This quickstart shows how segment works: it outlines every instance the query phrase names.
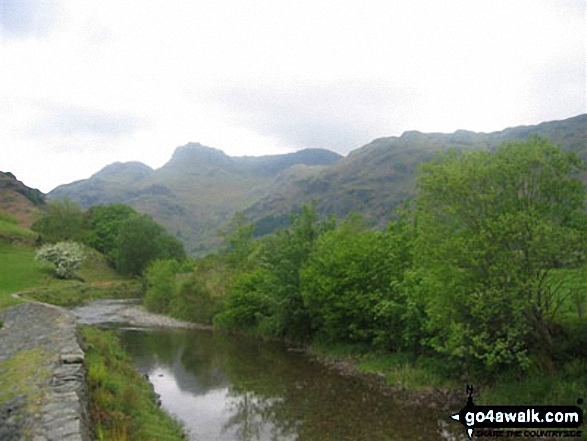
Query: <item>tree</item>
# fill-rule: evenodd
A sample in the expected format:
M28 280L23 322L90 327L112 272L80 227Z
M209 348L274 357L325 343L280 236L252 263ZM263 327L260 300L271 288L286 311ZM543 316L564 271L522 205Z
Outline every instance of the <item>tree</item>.
M223 238L226 245L226 249L224 253L227 261L232 268L243 271L252 268L252 263L249 258L253 250L253 234L256 227L252 224L247 222L243 213L237 213L230 221L225 230L219 231L219 235Z
M109 257L112 260L114 260L114 252L120 228L123 222L138 214L132 207L122 204L112 204L108 205L100 205L89 208L84 217L84 223L86 227L86 232L84 236L84 243Z
M267 238L261 258L261 266L268 270L267 280L264 285L268 290L267 294L272 298L272 312L271 333L278 336L301 340L308 339L312 333L310 316L302 297L301 278L301 271L320 235L334 228L335 222L333 218L319 222L314 204L302 206L301 212L293 216L292 226Z
M564 152L543 139L535 137L526 142L506 143L494 151L448 152L422 167L418 179L417 220L419 233L415 255L419 266L424 270L428 330L433 337L428 342L437 350L468 361L481 361L488 369L510 364L529 365L529 350L539 350L547 355L553 351L550 324L557 300L556 286L549 282L548 272L557 267L571 267L583 260L585 238L584 189L577 175L583 166L574 154Z
M166 233L163 227L158 224L148 215L136 215L123 222L120 226L115 249L116 267L121 273L132 275L140 275L146 267L148 263L156 259L172 259L181 260L185 258L185 253L182 245L178 240Z
M405 271L411 267L411 253L413 234L413 226L403 215L397 222L393 222L385 232L368 230L355 218L348 219L339 227L321 235L302 270L302 296L311 316L313 329L322 338L332 341L352 341L363 342L390 350L405 348L404 330L406 329L407 303L400 286L403 281Z
M54 243L62 241L80 241L84 234L84 212L76 203L66 197L65 199L52 201L47 204L45 214L33 224L31 229L40 234L43 240L47 242Z

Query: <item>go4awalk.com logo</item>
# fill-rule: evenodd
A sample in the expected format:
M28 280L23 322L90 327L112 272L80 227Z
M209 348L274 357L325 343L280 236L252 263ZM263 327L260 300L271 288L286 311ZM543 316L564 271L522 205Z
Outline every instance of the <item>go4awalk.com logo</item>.
M583 410L577 406L484 406L475 405L473 401L474 387L467 385L468 398L465 407L459 412L450 417L454 420L460 422L465 428L470 440L473 436L494 437L527 438L580 438L583 432L578 429L583 422ZM579 399L576 404L582 404L583 400Z

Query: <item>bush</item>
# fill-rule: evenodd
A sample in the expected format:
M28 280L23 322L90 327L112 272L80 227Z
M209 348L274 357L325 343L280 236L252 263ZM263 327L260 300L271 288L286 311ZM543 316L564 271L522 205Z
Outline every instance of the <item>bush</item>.
M212 295L201 280L195 275L191 275L188 279L181 283L176 289L175 295L171 301L171 307L172 315L177 318L203 324L211 324L214 317L221 309L221 302L219 298Z
M170 308L170 303L175 294L176 288L175 282L177 273L179 269L179 265L177 261L173 260L157 260L149 265L145 272L145 279L147 287L144 299L144 305L148 310L156 312L169 312Z
M84 257L84 253L82 247L78 243L72 242L58 242L60 243L46 245L42 247L37 251L36 256L37 260L55 265L55 271L58 278L65 279L70 279L75 277L75 273L80 267Z

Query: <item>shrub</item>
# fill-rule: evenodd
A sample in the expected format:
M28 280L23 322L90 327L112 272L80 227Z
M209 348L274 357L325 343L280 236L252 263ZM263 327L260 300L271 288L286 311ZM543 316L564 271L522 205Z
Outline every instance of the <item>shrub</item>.
M174 260L156 260L149 265L145 272L144 276L147 287L144 299L144 304L148 310L156 312L169 312L171 299L175 296L176 288L175 282L177 273L179 269L179 263Z
M60 243L46 245L42 247L37 251L36 256L37 260L55 265L55 272L58 278L65 279L70 279L75 277L75 271L79 269L82 263L84 256L83 248L78 243L72 242L58 242Z

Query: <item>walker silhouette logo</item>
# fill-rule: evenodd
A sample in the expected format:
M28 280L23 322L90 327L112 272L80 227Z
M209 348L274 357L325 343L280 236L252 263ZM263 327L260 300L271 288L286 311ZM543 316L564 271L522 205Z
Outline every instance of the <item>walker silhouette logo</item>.
M459 412L450 417L454 420L460 422L465 428L470 439L474 436L493 437L526 438L561 437L570 438L574 437L581 438L582 430L572 430L579 427L583 421L583 410L577 406L478 406L474 404L473 399L474 387L467 385L468 398L465 407ZM583 399L578 399L577 404L583 404Z

